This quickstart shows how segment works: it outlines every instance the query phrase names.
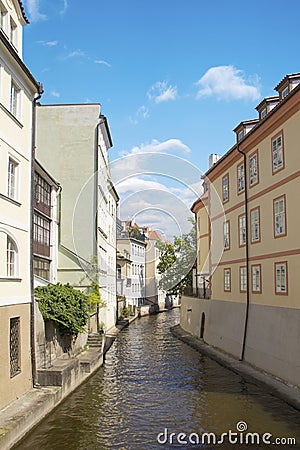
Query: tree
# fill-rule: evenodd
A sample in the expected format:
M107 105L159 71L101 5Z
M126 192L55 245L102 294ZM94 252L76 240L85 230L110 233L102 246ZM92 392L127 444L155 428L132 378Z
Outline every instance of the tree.
M160 241L157 243L157 247L161 252L160 261L157 268L162 277L159 283L159 287L171 294L182 294L185 287L192 286L192 268L196 258L196 232L195 221L189 217L189 221L192 225L190 232L189 233L183 234L180 237L174 236L174 240L173 244Z

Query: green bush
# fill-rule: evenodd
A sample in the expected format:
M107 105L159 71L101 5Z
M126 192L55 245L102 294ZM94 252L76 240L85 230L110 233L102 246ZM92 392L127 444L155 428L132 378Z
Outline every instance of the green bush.
M63 335L77 336L79 333L84 332L84 327L87 323L90 313L90 303L87 295L67 284L65 285L58 284L56 285L40 286L35 288L34 292L37 299L40 311L44 319L46 319L54 321Z

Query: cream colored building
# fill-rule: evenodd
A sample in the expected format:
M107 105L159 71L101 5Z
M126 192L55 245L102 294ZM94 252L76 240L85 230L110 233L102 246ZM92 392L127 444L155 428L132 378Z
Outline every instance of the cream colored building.
M235 128L236 144L205 173L205 180L208 186L207 200L199 199L192 207L198 221L198 271L201 276L203 260L208 261L210 299L184 297L182 301L181 324L183 328L204 339L208 343L254 365L263 370L292 384L300 386L300 279L298 275L300 264L300 248L298 195L300 187L299 129L300 125L300 73L285 76L275 88L277 95L263 100L257 107L258 119L242 122ZM216 191L223 206L223 212L215 213L215 203L212 199L212 191ZM222 243L212 231L214 226L222 237ZM215 256L220 252L220 261Z
M75 104L73 105L40 105L37 109L37 157L43 166L47 168L53 177L59 181L62 187L59 208L59 223L58 280L62 283L69 283L75 287L85 290L89 288L93 279L98 280L102 299L107 305L105 309L101 311L100 319L107 330L116 323L116 284L115 267L116 241L115 237L116 229L116 213L118 196L111 182L109 165L108 150L113 146L106 117L100 114L100 104Z
M161 251L157 247L156 243L163 240L162 236L155 230L148 230L147 235L146 262L146 302L153 306L157 305L159 310L165 308L166 304L166 293L159 286L159 282L161 278L161 274L159 274L157 267L160 261Z
M0 409L32 388L31 334L33 330L31 326L31 286L33 279L31 272L31 178L33 159L32 129L34 126L32 113L34 100L41 91L40 86L22 61L22 39L23 27L27 22L21 1L13 0L0 0L0 169L1 173L0 180Z

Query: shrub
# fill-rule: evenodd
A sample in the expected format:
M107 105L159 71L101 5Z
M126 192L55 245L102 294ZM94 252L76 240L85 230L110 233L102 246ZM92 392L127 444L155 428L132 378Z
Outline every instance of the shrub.
M40 311L44 319L46 319L54 321L63 335L68 335L77 336L79 333L84 332L84 327L87 323L90 312L90 303L87 295L67 284L66 285L56 284L58 285L39 286L34 290L38 303Z

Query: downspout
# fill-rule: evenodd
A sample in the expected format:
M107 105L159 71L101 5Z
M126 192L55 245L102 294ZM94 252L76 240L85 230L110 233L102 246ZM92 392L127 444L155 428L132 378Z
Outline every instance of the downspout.
M37 379L36 374L36 361L35 338L35 309L34 286L34 276L33 253L33 242L34 220L34 200L35 196L34 175L35 160L36 140L36 103L41 97L43 93L43 87L41 83L38 83L38 95L33 99L32 106L32 138L31 161L31 181L30 214L30 279L31 301L30 335L31 353L32 377L33 388L36 384Z
M244 173L244 178L245 192L244 196L245 200L245 229L246 245L245 249L246 263L246 306L244 323L244 327L242 345L241 354L239 359L240 361L244 360L245 347L246 343L248 323L249 312L250 302L250 276L249 253L249 238L248 215L248 191L247 172L246 167L247 169L247 163L246 154L240 149L238 139L236 146L238 152L243 155Z

